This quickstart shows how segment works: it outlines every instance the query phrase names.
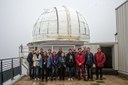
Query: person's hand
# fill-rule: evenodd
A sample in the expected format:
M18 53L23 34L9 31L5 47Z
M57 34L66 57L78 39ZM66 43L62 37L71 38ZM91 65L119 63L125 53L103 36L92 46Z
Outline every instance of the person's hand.
M97 65L93 64L93 68L97 67L95 66Z
M46 64L46 62L43 63Z
M81 64L82 63L79 63L79 67Z
M66 67L66 65L63 66Z

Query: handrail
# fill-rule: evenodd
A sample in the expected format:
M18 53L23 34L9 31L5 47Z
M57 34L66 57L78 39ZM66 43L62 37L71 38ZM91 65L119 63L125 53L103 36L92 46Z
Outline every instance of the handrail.
M0 59L0 61L3 60L15 59L21 58L23 57L15 57L11 58L6 58Z
M3 83L10 79L13 80L15 76L19 74L20 76L22 74L21 71L22 73L21 68L21 57L13 57L15 58L10 58L0 59L0 85L3 85ZM16 63L15 64L15 62L16 62Z

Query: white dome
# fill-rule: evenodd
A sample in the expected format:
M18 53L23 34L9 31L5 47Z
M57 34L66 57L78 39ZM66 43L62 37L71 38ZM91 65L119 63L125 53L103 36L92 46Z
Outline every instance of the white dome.
M88 25L84 18L81 14L74 10L68 7L64 6L60 7L56 7L49 9L45 9L36 22L34 26L33 33L33 40L35 41L39 41L56 40L65 40L78 41L82 41L89 42L90 40L90 34L89 30Z

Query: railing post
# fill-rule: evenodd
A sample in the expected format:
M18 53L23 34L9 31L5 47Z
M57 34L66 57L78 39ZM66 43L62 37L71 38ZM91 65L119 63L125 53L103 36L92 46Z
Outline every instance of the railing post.
M1 84L0 85L3 85L3 61L1 59Z
M14 74L13 63L13 57L11 60L11 64L12 74L12 79L11 77L12 81L14 78Z
M21 64L22 60L21 56L19 59L20 59L20 75L22 74L22 69L21 68L22 68Z

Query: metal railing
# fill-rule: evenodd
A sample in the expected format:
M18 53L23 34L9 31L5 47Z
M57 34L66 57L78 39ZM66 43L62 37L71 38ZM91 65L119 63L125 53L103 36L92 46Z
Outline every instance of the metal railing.
M4 59L0 59L0 85L4 85L2 84L10 79L13 80L15 76L19 74L20 76L22 74L21 67L21 58L19 57L15 58L10 58Z

